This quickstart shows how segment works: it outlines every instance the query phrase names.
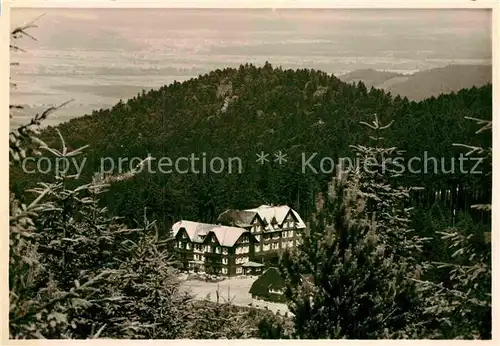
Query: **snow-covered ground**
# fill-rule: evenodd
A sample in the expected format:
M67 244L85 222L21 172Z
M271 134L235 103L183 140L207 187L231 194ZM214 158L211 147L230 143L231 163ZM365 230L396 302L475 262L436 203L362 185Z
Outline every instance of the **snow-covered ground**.
M230 278L220 282L208 282L197 280L191 280L183 281L181 285L181 289L188 290L198 299L202 300L209 296L211 301L216 301L217 297L216 292L219 291L220 301L231 299L233 304L241 306L250 306L252 303L254 307L263 308L267 307L271 311L275 312L279 311L281 315L287 312L290 316L290 312L285 304L275 303L253 300L249 291L251 286L258 277L240 277Z

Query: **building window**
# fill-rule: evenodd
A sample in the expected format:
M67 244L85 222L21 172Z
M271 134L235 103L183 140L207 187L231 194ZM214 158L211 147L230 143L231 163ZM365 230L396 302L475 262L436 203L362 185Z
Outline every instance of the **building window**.
M216 253L219 254L221 253L221 249L218 245L216 248Z
M260 242L260 237L261 239L260 235L255 235L256 240Z
M228 272L227 268L222 268L222 272L223 274L227 274Z
M264 240L269 240L271 236L270 234L265 234L264 236Z
M225 255L229 254L228 253L228 249L224 247L222 250L222 253Z
M185 233L183 233L182 236L183 239L186 239L187 237Z
M204 255L200 255L200 259L201 261L205 261L205 256Z
M228 264L228 260L225 256L222 260L223 265L224 264Z
M240 257L242 258L237 258L236 260L236 264L242 264L248 262L249 258L247 257Z
M272 243L272 249L278 249L279 247L279 243Z
M254 251L256 252L256 253L260 251L260 245L255 245Z
M293 241L289 241L288 244L289 247L293 247Z
M240 267L236 268L236 272L237 274L241 274L242 273L242 269L243 268Z
M263 249L263 251L269 251L270 249L270 244L264 244Z
M183 248L182 243L180 240L178 243L178 248L182 249Z
M186 243L186 249L189 250L191 249L191 244L190 243Z
M199 258L198 254L194 254L194 260L199 260Z

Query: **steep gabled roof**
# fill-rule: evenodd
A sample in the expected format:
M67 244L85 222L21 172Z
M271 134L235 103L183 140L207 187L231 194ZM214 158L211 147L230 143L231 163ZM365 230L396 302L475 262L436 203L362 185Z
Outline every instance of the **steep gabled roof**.
M301 229L306 227L304 222L296 211L285 205L277 206L262 205L257 208L244 210L247 212L257 213L262 220L266 220L269 225L265 228L269 228L269 231L273 229L271 221L275 219L280 227L289 213L290 211L297 221L297 228Z
M202 243L205 236L212 232L216 237L221 246L232 247L243 233L247 233L248 231L242 228L200 223L191 221L181 220L172 226L173 235L176 236L181 229L185 229L191 241L197 243Z

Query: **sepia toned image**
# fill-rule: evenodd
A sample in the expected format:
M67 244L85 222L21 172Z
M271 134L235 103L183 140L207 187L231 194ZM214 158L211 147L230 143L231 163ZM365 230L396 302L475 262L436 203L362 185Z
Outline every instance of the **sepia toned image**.
M9 232L9 339L492 339L492 208L493 10L481 8L378 9L206 8L145 8L49 8L12 7L7 13L10 17Z

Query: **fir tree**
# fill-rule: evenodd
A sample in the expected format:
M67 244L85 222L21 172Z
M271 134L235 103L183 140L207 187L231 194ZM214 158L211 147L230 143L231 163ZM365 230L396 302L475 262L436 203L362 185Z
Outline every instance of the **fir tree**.
M411 337L413 315L412 310L418 302L415 286L407 277L408 268L396 262L393 254L377 231L377 220L363 215L363 203L366 197L360 190L359 171L349 173L349 178L336 178L326 208L318 217L318 221L304 234L303 241L296 251L286 252L282 258L281 270L286 282L285 295L289 301L288 305L294 316L294 336L298 338L342 338L363 339Z
M373 216L377 218L376 233L387 248L386 252L395 255L398 261L404 260L412 263L417 276L423 265L417 265L420 261L420 256L424 242L429 239L420 236L410 227L411 219L410 194L411 188L397 186L398 178L402 176L406 167L402 166L405 162L401 162L403 152L395 147L384 147L384 131L388 130L393 122L383 125L375 113L373 123L360 122L372 131L369 140L373 142L373 146L353 145L351 147L359 160L360 176L360 191L363 197L364 213L369 216Z
M453 251L452 255L442 261L432 263L435 269L447 274L439 282L426 281L418 281L426 291L426 313L440 325L433 330L433 337L440 338L490 339L492 324L491 297L491 245L490 240L491 225L483 226L472 221L469 215L458 218L463 220L455 225L438 232L441 238L435 241L441 241ZM476 154L482 159L483 178L491 179L492 165L492 149L479 147L474 145L456 144L469 150L465 156ZM470 118L482 126L476 133L492 130L492 121ZM491 203L485 203L470 206L486 213L491 213Z
M179 310L190 301L190 296L179 292L179 287L167 253L162 249L163 245L154 229L155 224L145 220L137 229L129 229L120 224L118 217L110 216L106 209L99 206L99 198L110 182L134 178L135 170L119 176L97 177L89 184L78 184L72 189L69 183L78 177L61 171L55 174L54 181L42 183L19 196L11 194L10 217L10 241L9 286L10 291L9 332L11 338L95 338L100 336L135 338L174 338L179 336L184 316ZM38 138L40 124L56 107L34 117L30 123L11 132L10 151L10 164L16 168L27 155L41 155L42 151L59 160L78 157L87 146L71 151L60 132L58 132L62 148L58 149L48 145ZM28 35L25 31L31 25L12 31L13 40L21 34ZM31 191L35 196L30 204L23 203L24 195Z

